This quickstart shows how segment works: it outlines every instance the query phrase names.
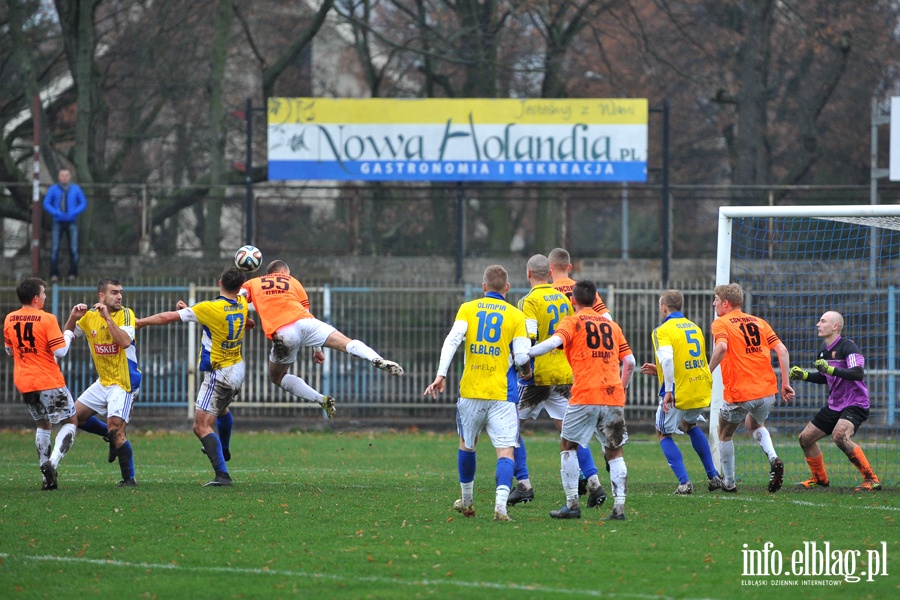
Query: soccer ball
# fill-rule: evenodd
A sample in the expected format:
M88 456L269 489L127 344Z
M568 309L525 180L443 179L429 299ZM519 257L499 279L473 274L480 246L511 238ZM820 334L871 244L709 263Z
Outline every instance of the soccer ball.
M248 272L256 271L261 265L262 259L262 255L260 250L254 246L250 245L245 245L238 249L234 257L234 264L243 271Z

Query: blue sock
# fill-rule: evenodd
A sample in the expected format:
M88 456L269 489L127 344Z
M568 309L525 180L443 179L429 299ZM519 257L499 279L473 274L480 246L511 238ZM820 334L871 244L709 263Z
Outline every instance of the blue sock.
M123 445L118 448L117 452L120 469L123 479L129 479L135 477L135 471L133 457L133 451L129 441L126 441Z
M579 467L585 478L588 479L592 476L598 473L590 448L579 444L576 451Z
M497 487L504 485L512 489L512 479L515 466L514 460L504 457L502 458L498 458L496 472L496 483Z
M520 481L531 478L529 476L527 465L527 454L524 441L520 435L518 439L519 445L518 447L514 448L514 453L515 469L514 474L517 481Z
M216 475L224 474L228 474L222 447L219 437L215 433L211 433L200 440L204 448L206 454L211 463Z
M700 458L709 479L718 476L711 454L710 447L706 436L700 428L695 426L689 432L693 448Z
M475 452L467 452L462 450L458 450L458 463L459 479L461 483L469 483L474 481L476 469L476 456Z
M224 415L217 416L216 421L218 432L218 436L222 448L226 449L230 448L230 441L233 425L233 417L230 411Z
M660 445L667 460L670 467L678 479L680 484L684 484L688 482L689 478L684 464L682 455L675 442L671 437L665 437L660 440Z
M79 427L85 431L105 438L108 434L108 429L106 423L95 416L90 416L84 424L79 426Z

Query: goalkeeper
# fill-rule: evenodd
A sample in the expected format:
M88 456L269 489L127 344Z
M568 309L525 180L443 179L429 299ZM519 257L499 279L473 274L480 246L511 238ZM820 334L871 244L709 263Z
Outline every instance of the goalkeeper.
M817 324L818 337L823 340L825 347L819 353L815 363L816 371L806 371L794 365L789 374L791 380L802 380L829 386L828 405L822 408L805 427L798 438L812 473L812 478L797 484L799 488L810 489L830 486L821 450L817 442L829 435L860 472L864 480L854 491L861 492L880 490L881 486L862 449L851 438L868 418L870 405L868 390L864 380L864 358L854 341L841 336L844 318L838 312L828 311L823 314Z

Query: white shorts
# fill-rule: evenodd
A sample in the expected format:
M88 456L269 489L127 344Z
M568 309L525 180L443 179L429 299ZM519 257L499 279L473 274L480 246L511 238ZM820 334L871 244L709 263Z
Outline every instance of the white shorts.
M196 409L216 416L223 415L228 407L239 393L245 376L245 367L243 361L234 365L213 371L204 371L202 383L196 401Z
M763 398L736 403L723 401L719 413L720 418L726 422L733 424L738 424L743 423L747 414L751 414L759 424L763 424L769 414L775 403L775 395L771 395Z
M516 447L519 433L516 405L512 402L459 398L457 405L457 426L459 436L463 439L465 447L469 449L475 449L476 439L481 432L486 430L495 448L509 448Z
M532 386L519 385L519 418L522 422L527 419L537 419L543 408L552 419L561 421L564 417L571 393L571 385Z
M278 364L291 364L295 362L299 349L303 347L322 347L330 335L337 330L333 326L313 318L305 318L283 326L274 333L272 338L273 344L269 358L270 362Z
M592 436L596 435L604 448L613 449L623 446L628 441L628 436L624 418L624 407L600 405L574 405L570 404L563 420L561 437L585 447L589 446Z
M48 390L29 392L21 395L31 415L35 421L48 420L53 424L57 424L70 418L75 414L74 400L66 386Z
M685 409L670 408L668 414L665 413L662 402L660 402L656 415L655 426L660 433L667 434L683 434L684 432L679 427L683 421L689 424L695 424L699 421L704 421L702 414L703 408Z
M125 423L129 422L135 396L138 390L127 392L118 385L103 386L98 379L88 389L79 396L78 401L101 416L121 418Z

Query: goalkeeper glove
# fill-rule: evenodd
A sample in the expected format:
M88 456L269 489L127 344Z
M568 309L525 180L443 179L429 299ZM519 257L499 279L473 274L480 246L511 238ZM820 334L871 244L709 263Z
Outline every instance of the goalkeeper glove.
M790 380L806 380L809 374L808 372L797 366L795 366L790 369L789 376Z
M819 372L830 375L834 375L834 367L830 366L826 360L822 359L819 359L815 361L814 365Z

